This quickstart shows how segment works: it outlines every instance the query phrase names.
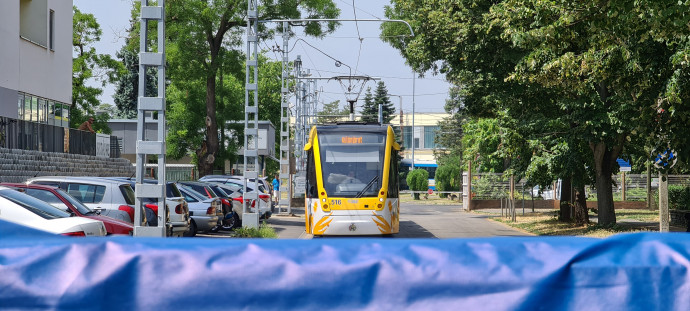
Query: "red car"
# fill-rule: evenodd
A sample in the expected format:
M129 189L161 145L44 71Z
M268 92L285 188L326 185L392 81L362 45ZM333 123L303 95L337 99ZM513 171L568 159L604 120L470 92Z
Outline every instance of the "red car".
M31 196L46 202L62 210L80 217L84 217L96 220L102 221L108 234L132 235L133 229L133 225L110 217L100 215L96 212L87 207L61 189L57 187L35 184L0 183L0 185L17 188Z

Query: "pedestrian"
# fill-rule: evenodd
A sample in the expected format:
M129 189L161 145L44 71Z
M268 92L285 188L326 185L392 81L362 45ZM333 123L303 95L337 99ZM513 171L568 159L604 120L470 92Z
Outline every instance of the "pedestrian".
M94 123L94 119L93 117L89 117L89 119L81 124L77 130L88 131L92 133L96 133L95 132L92 127L93 121Z
M273 190L273 196L274 202L277 204L279 202L280 194L280 182L277 174L276 174L272 182Z

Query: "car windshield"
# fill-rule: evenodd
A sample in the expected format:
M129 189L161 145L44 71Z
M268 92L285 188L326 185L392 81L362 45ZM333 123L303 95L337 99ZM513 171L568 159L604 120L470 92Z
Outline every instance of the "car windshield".
M340 197L354 197L375 195L381 187L385 152L386 135L381 133L351 132L325 132L318 135L324 187L328 195Z
M89 208L61 189L56 189L57 194L58 193L65 199L75 207L79 212L80 213L86 215L94 212Z
M214 185L210 186L209 186L215 193L217 196L226 198L231 196L225 191L225 190L218 186Z
M45 202L24 193L11 189L0 190L0 196L5 198L39 216L45 219L53 219L69 217L72 215L59 209Z
M122 194L125 199L126 203L129 205L134 205L135 203L135 194L132 188L129 184L123 184L119 186L119 187Z

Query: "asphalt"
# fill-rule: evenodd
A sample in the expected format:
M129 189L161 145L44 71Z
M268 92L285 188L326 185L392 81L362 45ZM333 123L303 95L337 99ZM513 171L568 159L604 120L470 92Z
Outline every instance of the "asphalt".
M464 212L459 205L455 205L445 213L428 213L441 207L430 205L416 210L416 213L409 213L410 208L405 208L410 215L401 215L401 234L396 235L401 238L412 237L445 238L494 235L503 236L527 235L503 224L482 220L490 216L506 215L507 211L498 209L481 209L481 214ZM279 239L312 239L311 235L305 233L303 208L293 208L290 213L275 214L266 221L275 229ZM659 231L659 223L646 222L630 219L618 219L617 224L647 231ZM686 227L670 226L670 232L686 232ZM598 220L596 216L590 216L590 221L596 223ZM515 211L519 216L524 212L519 208ZM454 212L459 217L447 217ZM525 209L525 213L529 213L532 209ZM545 212L550 209L538 210ZM402 234L406 231L410 234ZM429 233L424 236L424 232Z

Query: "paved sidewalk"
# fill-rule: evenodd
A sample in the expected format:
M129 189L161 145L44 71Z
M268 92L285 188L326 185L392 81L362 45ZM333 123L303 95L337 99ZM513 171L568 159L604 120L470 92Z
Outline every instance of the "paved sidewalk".
M285 214L274 214L267 221L268 224L275 229L279 239L309 239L313 236L306 234L305 230L304 213L304 208L294 208L291 209L292 215Z
M617 224L624 226L634 227L635 229L653 231L659 231L659 222L643 222L638 220L630 219L617 219ZM495 216L500 216L503 211L503 215L507 215L507 209L503 209L501 213L501 209L481 209L476 212L489 214ZM686 232L686 228L679 226L672 226L668 227L670 232ZM552 209L542 209L536 208L535 212L545 213L550 212L555 212L558 210ZM598 223L598 217L596 216L590 215L589 220L593 223ZM520 207L516 209L516 215L519 216L523 214L523 209ZM532 212L532 208L525 208L524 211L526 214Z

